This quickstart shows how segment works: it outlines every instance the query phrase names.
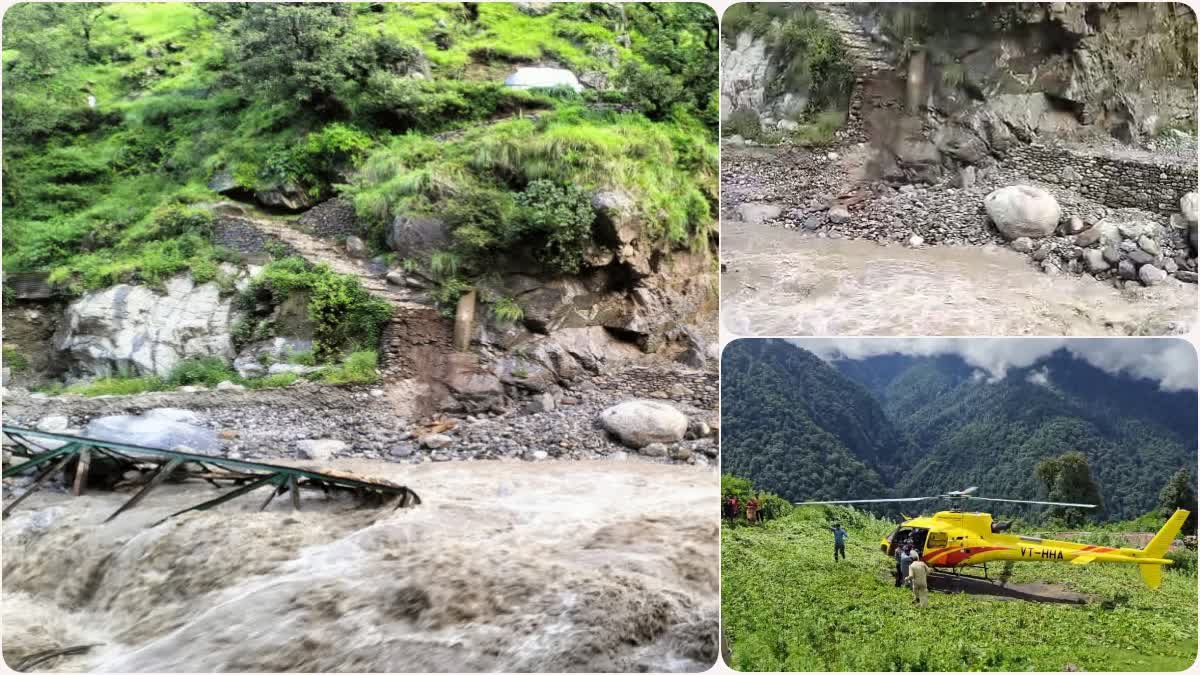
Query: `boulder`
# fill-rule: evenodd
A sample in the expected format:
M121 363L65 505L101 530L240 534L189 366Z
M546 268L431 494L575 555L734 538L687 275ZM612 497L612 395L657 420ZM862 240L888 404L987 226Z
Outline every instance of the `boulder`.
M572 71L560 68L544 67L520 67L506 78L504 84L507 87L515 89L543 89L561 87L567 87L578 93L583 91L584 87Z
M216 386L215 389L219 391L243 391L246 387L228 380L219 382Z
M288 182L272 188L256 191L255 198L262 205L274 208L295 212L306 210L314 206L314 201L308 191L298 184L293 182Z
M1161 283L1167 279L1168 275L1164 270L1160 269L1152 264L1144 264L1138 270L1138 277L1141 282L1148 286L1153 286Z
M650 443L641 448L640 453L645 456L652 457L665 457L668 453L667 447L663 443L657 442Z
M1092 248L1084 251L1084 260L1088 271L1093 274L1108 270L1110 266L1101 250Z
M326 461L333 459L336 454L343 452L349 448L348 443L335 439L304 439L296 442L297 448L302 458L311 460Z
M215 172L210 178L207 185L210 190L220 194L224 194L233 191L239 187L231 171L226 169Z
M444 221L436 217L400 215L395 217L387 229L386 240L389 247L406 258L426 258L432 253L448 244L450 237L449 229Z
M836 224L846 223L850 220L851 215L847 208L843 206L835 206L830 208L827 214L829 222Z
M500 379L494 372L480 368L476 355L468 353L455 353L448 356L446 371L442 380L453 395L468 411L481 411L502 406L504 399L504 387Z
M429 434L420 438L421 445L428 449L439 449L447 447L453 443L453 438L444 434Z
M84 428L84 435L96 439L163 449L186 446L200 452L216 451L219 447L216 431L199 426L201 419L196 413L179 409L162 408L150 410L140 415L118 415L101 417L93 420Z
M1180 199L1180 208L1184 218L1188 231L1188 239L1193 249L1197 249L1197 235L1198 217L1200 217L1200 195L1196 192L1189 192Z
M367 258L370 254L369 249L364 241L360 238L356 236L348 236L345 242L346 250L348 255L355 258Z
M513 3L518 12L532 16L541 16L550 13L552 2L545 2L522 1Z
M1054 196L1045 190L1037 187L1024 185L1016 185L997 189L985 197L984 204L986 212L999 231L1009 240L1024 236L1036 239L1053 234L1057 228L1061 214L1060 206Z
M669 404L660 401L640 400L630 400L611 407L601 412L599 418L601 426L610 433L617 437L626 445L633 448L642 448L652 443L674 443L682 440L688 429L688 417Z
M1012 249L1018 252L1027 254L1032 252L1034 248L1033 241L1028 237L1018 237L1012 241L1010 245Z
M86 375L109 376L120 372L165 375L181 360L196 357L217 357L229 360L234 356L230 331L233 321L232 296L223 297L217 283L195 284L187 274L167 280L164 293L147 287L123 284L86 294L68 305L53 339L54 347L66 355L72 371Z

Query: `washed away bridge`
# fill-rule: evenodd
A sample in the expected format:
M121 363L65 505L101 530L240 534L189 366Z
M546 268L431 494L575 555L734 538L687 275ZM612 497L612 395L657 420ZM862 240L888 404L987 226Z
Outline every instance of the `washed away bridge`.
M71 435L52 433L5 425L1 430L15 444L7 448L15 455L26 460L3 470L2 478L36 473L31 483L2 510L5 517L57 473L62 473L73 494L79 496L91 484L111 488L130 483L122 477L131 470L148 477L134 495L107 518L106 522L135 507L164 482L204 481L219 489L232 488L219 496L168 515L154 525L187 512L210 509L264 487L272 488L259 510L265 509L277 495L289 494L292 508L299 511L301 489L320 490L327 498L336 493L352 495L361 505L380 506L393 502L396 509L421 504L421 498L409 488L391 482L328 469L314 470L155 448Z

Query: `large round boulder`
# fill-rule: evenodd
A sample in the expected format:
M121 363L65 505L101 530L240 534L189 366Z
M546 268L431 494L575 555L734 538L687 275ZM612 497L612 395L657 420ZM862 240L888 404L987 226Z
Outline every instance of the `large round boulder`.
M394 218L386 233L386 240L389 247L403 257L416 258L424 258L449 243L450 237L449 229L444 221L436 217L401 215Z
M1200 217L1200 193L1194 192L1189 192L1180 199L1180 207L1189 233L1188 237L1192 247L1197 249L1197 233L1198 217Z
M640 449L652 443L674 443L683 439L688 429L688 417L668 403L646 400L630 400L609 408L601 412L599 419L603 428L620 439L627 446Z
M997 228L1007 239L1012 240L1020 237L1041 238L1054 233L1061 217L1061 209L1055 197L1045 190L1037 187L1024 185L1014 185L995 190L984 198L984 204L987 214Z

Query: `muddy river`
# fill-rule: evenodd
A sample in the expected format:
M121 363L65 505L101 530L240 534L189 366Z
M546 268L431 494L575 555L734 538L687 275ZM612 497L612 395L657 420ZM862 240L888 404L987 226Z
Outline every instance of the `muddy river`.
M596 671L703 671L715 661L718 612L717 470L613 460L589 462L467 462L406 465L344 460L332 466L405 483L419 492L425 504L401 511L354 509L352 503L306 494L299 512L291 512L287 499L278 499L264 512L257 511L266 490L206 512L186 514L156 527L147 526L173 511L211 497L214 489L205 484L164 486L110 524L100 522L129 495L94 492L77 498L47 488L27 500L3 522L3 650L10 665L31 653L57 647L98 643L86 654L61 658L42 667L58 671Z
M914 249L897 245L883 246L870 241L816 238L794 231L735 221L722 224L722 261L727 267L721 281L722 328L735 335L1151 335L1186 333L1196 320L1197 287L1170 279L1160 286L1121 291L1087 276L1047 275L1035 269L1025 256L1002 247L937 246Z

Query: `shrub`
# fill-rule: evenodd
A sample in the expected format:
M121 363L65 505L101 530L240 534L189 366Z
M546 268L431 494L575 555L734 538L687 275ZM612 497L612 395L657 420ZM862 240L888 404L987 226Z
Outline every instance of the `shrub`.
M360 347L374 347L378 342L382 324L392 317L392 305L386 301L372 296L353 275L337 274L325 264L313 266L297 256L274 261L266 267L243 293L239 304L244 308L253 308L260 299L277 306L293 292L302 291L309 293L308 313L315 326L314 348L316 360L324 362L349 349ZM249 334L258 332L239 325L234 334L243 340Z
M728 117L721 125L722 134L726 136L739 135L746 139L758 139L761 133L761 125L757 111L747 108L741 108L731 112Z
M517 196L516 201L519 208L519 231L522 237L541 243L536 255L541 263L551 270L568 273L577 273L583 264L587 247L591 241L591 233L595 215L589 195L576 185L560 185L548 180L537 180L530 183L525 190Z
M357 351L349 354L339 366L327 369L322 374L323 381L332 384L369 384L378 381L377 364L377 353L373 350L367 351Z
M29 366L29 360L25 355L10 347L3 347L2 352L2 356L3 366L10 368L12 372L17 373L26 370Z
M226 380L236 380L240 377L224 360L218 357L198 357L179 362L172 369L166 378L166 382L172 386L201 385L210 387Z
M492 313L496 320L503 323L511 323L519 321L525 316L521 307L515 300L505 297L501 297L496 300L492 307Z

